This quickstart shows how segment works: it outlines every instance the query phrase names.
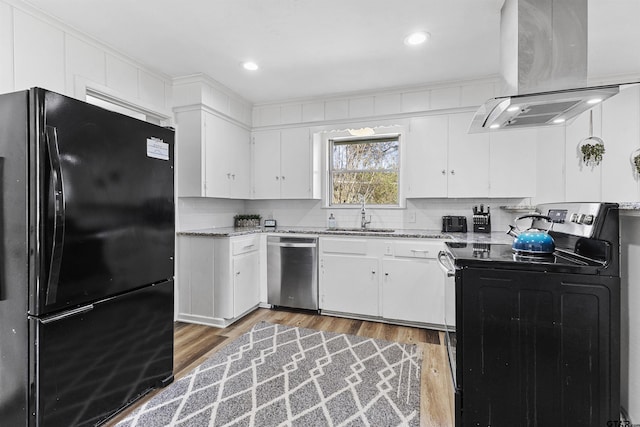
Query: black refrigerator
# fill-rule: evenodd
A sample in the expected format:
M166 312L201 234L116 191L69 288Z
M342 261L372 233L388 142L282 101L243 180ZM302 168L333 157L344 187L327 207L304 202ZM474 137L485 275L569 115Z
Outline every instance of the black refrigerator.
M174 131L38 88L0 96L0 416L1 426L81 426L98 424L150 390L170 383L173 378L174 172Z

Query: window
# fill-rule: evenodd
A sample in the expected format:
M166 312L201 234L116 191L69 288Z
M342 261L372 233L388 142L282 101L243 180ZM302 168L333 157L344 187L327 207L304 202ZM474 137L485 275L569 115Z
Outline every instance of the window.
M399 134L373 136L362 138L338 138L331 140L329 145L330 153L329 187L331 205L361 204L363 195L368 205L376 205L399 206Z

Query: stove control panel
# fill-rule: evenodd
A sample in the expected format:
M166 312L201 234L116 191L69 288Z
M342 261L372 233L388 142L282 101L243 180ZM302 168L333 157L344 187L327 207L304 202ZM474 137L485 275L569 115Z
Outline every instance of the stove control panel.
M596 222L600 207L600 203L552 203L539 205L538 204L537 211L550 217L553 223L551 230L562 233L586 237L591 237L593 232L594 225ZM541 220L536 220L533 225L536 228L544 229L548 228L548 222Z

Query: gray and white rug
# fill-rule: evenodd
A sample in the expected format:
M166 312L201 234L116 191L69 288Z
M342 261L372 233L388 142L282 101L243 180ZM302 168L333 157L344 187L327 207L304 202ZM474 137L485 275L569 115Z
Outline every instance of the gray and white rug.
M355 336L259 322L249 332L230 343L184 377L172 384L119 423L116 427L134 427L187 426L191 427L220 426L419 426L421 352L419 346L378 340Z

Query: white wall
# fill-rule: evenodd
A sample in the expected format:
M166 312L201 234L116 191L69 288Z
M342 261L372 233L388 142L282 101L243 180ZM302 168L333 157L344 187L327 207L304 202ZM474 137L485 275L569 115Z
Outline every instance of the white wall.
M87 87L166 117L171 117L172 83L168 77L150 70L104 45L68 27L55 19L45 15L18 0L7 1L0 0L0 93L12 92L37 86L84 100Z
M621 382L621 400L629 415L631 420L637 423L640 419L640 312L638 308L640 301L640 268L638 268L638 260L640 260L640 216L622 216L621 223L623 232L621 243L622 247L621 266L623 276L621 294L622 307L621 308L622 321Z

